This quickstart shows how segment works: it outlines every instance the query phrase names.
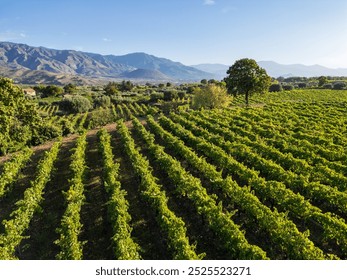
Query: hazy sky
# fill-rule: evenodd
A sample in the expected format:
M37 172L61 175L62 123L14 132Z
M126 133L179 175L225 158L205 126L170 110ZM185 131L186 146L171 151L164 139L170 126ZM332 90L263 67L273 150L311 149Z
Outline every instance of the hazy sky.
M187 65L202 63L221 63L230 65L237 59L246 57L261 60L271 60L286 64L300 63L308 65L319 64L330 67L347 67L347 0L342 0L0 0L0 41L8 41L60 49L72 49L98 53L119 55L139 51L181 62Z

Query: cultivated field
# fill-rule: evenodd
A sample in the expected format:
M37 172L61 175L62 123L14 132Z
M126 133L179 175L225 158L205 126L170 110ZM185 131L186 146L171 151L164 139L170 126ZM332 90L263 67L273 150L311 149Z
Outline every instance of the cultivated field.
M83 132L83 123L80 132L36 148L25 150L2 159L0 169L0 254L0 259L254 259L347 259L347 93L343 91L322 91L307 90L277 93L254 97L249 108L239 106L237 98L229 109L219 110L190 111L165 115L149 114L145 117L131 117L135 109L123 108L128 118L100 128Z

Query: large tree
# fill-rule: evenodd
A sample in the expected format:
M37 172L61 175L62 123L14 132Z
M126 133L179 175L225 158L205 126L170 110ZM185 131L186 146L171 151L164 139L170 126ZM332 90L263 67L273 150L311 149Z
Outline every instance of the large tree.
M247 106L249 103L249 96L254 93L262 93L268 91L269 87L271 83L271 77L267 74L265 70L258 65L256 61L252 59L245 58L236 61L227 71L228 76L224 80L227 86L228 92L236 96L238 94L244 94Z
M33 138L33 131L37 129L42 122L35 107L35 105L25 98L22 90L17 86L13 85L13 81L7 78L0 78L0 155L20 149L28 143Z

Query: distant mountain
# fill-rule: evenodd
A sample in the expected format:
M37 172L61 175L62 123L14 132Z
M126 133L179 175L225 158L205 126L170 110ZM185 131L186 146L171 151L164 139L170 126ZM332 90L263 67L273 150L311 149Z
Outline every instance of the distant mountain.
M340 68L336 69L328 68L323 66L317 65L313 65L309 66L301 64L295 64L285 65L281 64L271 61L259 61L258 64L265 69L269 75L273 77L277 77L282 76L282 77L301 76L305 77L326 76L347 76L347 69Z
M168 81L171 79L170 78L159 71L157 70L140 69L136 69L136 70L130 72L126 72L122 73L119 77L126 79L149 80L148 81L154 80L152 81Z
M71 83L78 85L86 85L105 84L108 80L104 78L97 78L89 77L78 75L73 75L61 73L55 73L43 70L29 70L25 68L15 69L0 66L0 76L12 78L16 83L25 84L48 84L65 85Z
M137 79L146 79L146 75L148 76L150 72L144 70L158 71L150 75L153 79L156 75L162 81L166 76L168 80L183 81L196 81L213 76L212 74L164 58L160 58L144 53L134 53L120 56L110 55L105 55L69 50L58 50L41 47L33 47L23 44L19 44L7 42L0 42L0 67L10 70L21 70L46 71L51 73L69 75L100 79L120 79L129 76L130 79L129 73L135 70L141 69L143 70L133 73ZM141 72L144 76L140 78Z
M287 65L281 64L271 61L259 61L258 65L266 70L269 76L277 78L281 76L284 77L300 76L303 77L328 76L347 76L347 69L340 68L338 69L333 69L317 65L308 66L300 64L295 64ZM192 66L200 70L218 75L219 79L222 79L227 76L226 72L230 66L221 64L201 64Z
M212 77L211 73L207 73L192 67L186 66L181 63L172 61L168 59L164 58L160 58L140 52L141 53L133 53L121 56L116 56L112 55L106 56L108 60L112 61L114 63L119 63L124 65L128 65L135 68L139 69L143 69L154 70L159 71L171 79L178 80L193 80L197 81L202 79Z
M227 76L226 71L231 67L223 64L199 64L197 65L190 65L193 67L200 70L206 72L211 73L216 77L214 78L220 80Z

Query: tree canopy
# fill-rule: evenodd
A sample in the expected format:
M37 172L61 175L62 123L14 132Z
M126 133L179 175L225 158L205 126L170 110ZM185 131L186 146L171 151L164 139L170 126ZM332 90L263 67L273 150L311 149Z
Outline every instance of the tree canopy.
M25 97L22 90L18 87L13 85L12 80L5 78L0 78L0 154L4 154L9 151L13 151L19 149L29 143L33 137L33 133L38 130L41 123L41 119L34 105L28 100Z
M269 87L271 83L271 79L266 72L266 70L260 67L255 60L246 58L236 61L227 71L228 76L224 80L227 86L228 92L234 95L241 94L245 95L246 104L249 105L249 96L254 93L262 93L268 91Z
M194 109L198 109L202 108L209 109L217 108L221 108L225 107L229 105L232 99L233 98L229 96L226 89L224 86L220 86L215 84L208 84L208 85L200 87L195 88L193 93L194 95L192 102L192 105Z

